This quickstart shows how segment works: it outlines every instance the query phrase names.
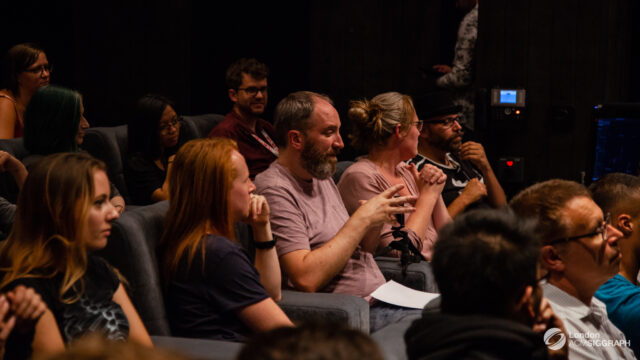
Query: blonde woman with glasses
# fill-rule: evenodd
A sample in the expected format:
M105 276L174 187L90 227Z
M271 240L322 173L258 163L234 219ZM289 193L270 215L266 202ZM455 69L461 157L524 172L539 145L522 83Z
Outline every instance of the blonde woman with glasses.
M367 200L379 194L390 187L399 184L404 185L404 189L400 191L399 196L410 195L418 197L414 212L405 216L404 225L399 229L406 232L411 246L426 260L430 260L438 229L451 220L443 201L441 194L446 178L442 171L433 166L425 166L419 173L414 165L406 165L405 161L417 155L418 139L423 123L417 117L412 100L409 96L394 92L388 92L376 96L370 100L352 101L348 115L355 128L351 137L353 146L368 153L345 171L338 184L343 201L350 215L358 208L361 200ZM391 225L387 224L373 229L365 236L361 244L364 250L377 255L400 256L400 251L389 248L390 243L396 239Z

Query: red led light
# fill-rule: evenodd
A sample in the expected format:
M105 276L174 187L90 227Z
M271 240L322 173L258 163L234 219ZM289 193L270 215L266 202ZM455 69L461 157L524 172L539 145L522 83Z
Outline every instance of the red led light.
M514 163L512 160L508 160L506 163L508 167L512 167Z

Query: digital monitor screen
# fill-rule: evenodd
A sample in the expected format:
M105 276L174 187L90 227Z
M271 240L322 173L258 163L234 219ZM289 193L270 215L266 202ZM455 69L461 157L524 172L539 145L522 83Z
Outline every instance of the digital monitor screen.
M516 104L517 100L517 91L515 90L500 90L500 103L503 104Z
M602 176L612 172L619 172L637 175L640 163L640 117L620 117L598 118L596 126L595 151L592 181L599 179Z

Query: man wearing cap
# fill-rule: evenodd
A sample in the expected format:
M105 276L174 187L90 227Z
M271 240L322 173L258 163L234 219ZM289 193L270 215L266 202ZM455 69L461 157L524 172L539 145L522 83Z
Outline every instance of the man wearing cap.
M425 122L419 138L418 153L409 163L414 163L420 170L425 164L429 163L441 169L448 176L442 195L450 215L454 217L468 209L482 207L489 207L498 208L506 205L506 196L486 156L483 146L479 143L470 141L462 143L463 130L458 120L458 114L461 108L453 103L448 92L444 91L438 91L415 98L414 103L418 117Z

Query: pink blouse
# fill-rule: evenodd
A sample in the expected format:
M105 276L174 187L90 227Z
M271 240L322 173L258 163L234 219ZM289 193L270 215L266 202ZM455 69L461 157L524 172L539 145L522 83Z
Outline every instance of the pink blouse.
M339 191L347 210L351 216L360 206L359 200L367 200L379 194L392 186L373 162L365 158L361 158L344 172L338 184ZM429 223L424 234L418 234L406 227L402 230L407 231L409 238L412 243L429 262L431 259L434 245L437 239L437 232L433 219L438 216L446 216L435 213L439 211L446 211L445 207L435 206L431 218L424 219ZM385 249L394 239L392 233L391 224L385 224L369 231L362 241L363 248L368 249L377 246L376 255L383 255L399 257L400 253L396 249L388 253ZM396 170L403 180L409 193L414 196L419 196L419 190L411 172L403 161L397 165ZM411 214L405 214L405 223L410 218Z

